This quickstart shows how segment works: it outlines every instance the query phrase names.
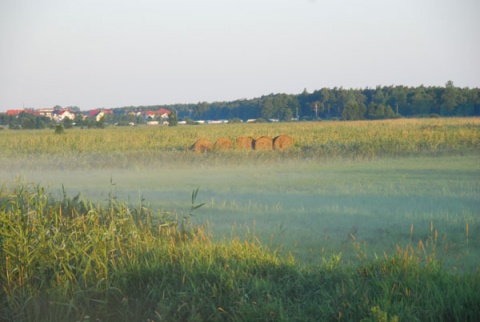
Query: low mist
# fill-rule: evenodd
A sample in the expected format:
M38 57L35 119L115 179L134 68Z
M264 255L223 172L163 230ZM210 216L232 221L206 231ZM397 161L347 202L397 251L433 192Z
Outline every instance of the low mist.
M322 163L305 161L269 163L251 162L243 165L187 163L126 167L107 167L86 169L63 167L0 169L0 180L6 187L19 182L40 184L60 200L63 187L69 196L80 194L87 200L97 203L107 202L112 196L120 202L136 205L142 203L148 207L185 214L190 210L192 190L199 189L196 202L206 204L194 212L193 223L206 226L216 239L244 236L253 230L266 245L286 254L291 253L299 260L316 263L329 253L342 252L347 259L355 242L365 245L372 254L395 249L396 245L409 243L428 238L432 223L439 233L457 239L448 241L462 248L461 234L454 237L453 231L461 231L468 219L471 232L479 229L480 189L479 167L474 157L457 160L453 157L438 163L432 158L413 158L406 160L394 160L327 162ZM470 244L478 244L480 240L471 240Z

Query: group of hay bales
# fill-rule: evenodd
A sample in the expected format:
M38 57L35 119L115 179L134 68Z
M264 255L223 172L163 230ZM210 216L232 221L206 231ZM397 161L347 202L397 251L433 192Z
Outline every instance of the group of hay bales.
M284 150L293 146L295 141L293 138L287 135L280 135L273 138L266 136L262 136L256 139L249 137L240 137L235 140L235 146L230 139L225 137L219 138L216 142L212 143L210 140L203 138L198 140L192 145L191 150L198 153L207 152L213 150L229 150L235 148L239 150L253 150L263 151L270 150Z

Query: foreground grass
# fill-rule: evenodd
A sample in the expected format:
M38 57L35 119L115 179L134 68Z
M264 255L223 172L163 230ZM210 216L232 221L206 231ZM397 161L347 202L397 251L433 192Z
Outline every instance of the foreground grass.
M396 252L373 260L360 260L356 265L342 266L340 253L324 258L323 265L305 266L296 263L293 257L284 257L262 245L254 234L248 234L241 239L216 242L202 228L188 224L189 214L178 214L162 211L155 214L145 206L131 207L112 198L106 205L94 205L82 199L65 196L58 202L40 186L20 185L11 189L3 188L0 193L0 285L0 320L11 321L336 321L340 320L371 321L475 321L480 314L480 272L455 273L443 269L434 252L421 241L417 244L398 248ZM192 209L197 207L192 193Z

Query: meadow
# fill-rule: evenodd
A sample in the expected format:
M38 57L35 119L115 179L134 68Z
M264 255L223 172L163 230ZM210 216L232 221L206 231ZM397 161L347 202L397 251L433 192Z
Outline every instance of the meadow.
M176 127L109 128L102 130L74 129L61 135L48 131L0 131L2 190L0 196L2 219L2 284L0 320L37 321L93 320L184 321L296 321L341 320L387 321L391 320L474 321L479 314L480 234L480 119L424 119L366 122L335 122L211 125ZM286 151L216 151L196 155L188 149L198 138L274 136L286 133L296 139L295 147Z
M51 130L0 131L0 140L1 161L9 166L42 168L42 165L61 167L99 168L104 167L127 168L145 166L168 166L172 164L198 162L213 164L238 164L251 161L258 163L274 161L287 158L291 160L295 158L321 160L341 158L356 159L370 159L380 157L390 157L446 154L451 153L465 153L478 150L480 138L478 129L480 121L476 118L460 118L456 119L422 119L383 121L332 122L276 123L209 125L166 127L111 127L102 131L91 129L74 129L66 131L65 135L57 135ZM213 142L222 137L233 139L240 137L276 136L281 134L292 136L296 141L296 149L283 153L265 155L240 151L199 156L192 155L188 149L198 138L206 138Z

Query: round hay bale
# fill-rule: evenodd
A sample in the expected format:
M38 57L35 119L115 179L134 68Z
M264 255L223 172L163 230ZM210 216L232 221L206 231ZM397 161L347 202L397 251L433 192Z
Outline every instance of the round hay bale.
M273 149L278 150L284 150L289 148L293 146L295 141L293 138L287 135L282 135L275 137L273 140Z
M214 145L214 149L219 150L230 150L232 147L232 142L229 138L225 137L222 137L217 140Z
M250 150L252 149L253 139L249 137L241 137L236 139L236 147L237 149L246 150Z
M198 153L200 153L206 152L212 150L213 146L213 144L207 139L203 138L198 140L192 145L191 149L195 152Z
M272 150L273 146L273 143L272 138L271 138L267 136L262 136L253 141L253 146L254 150Z

